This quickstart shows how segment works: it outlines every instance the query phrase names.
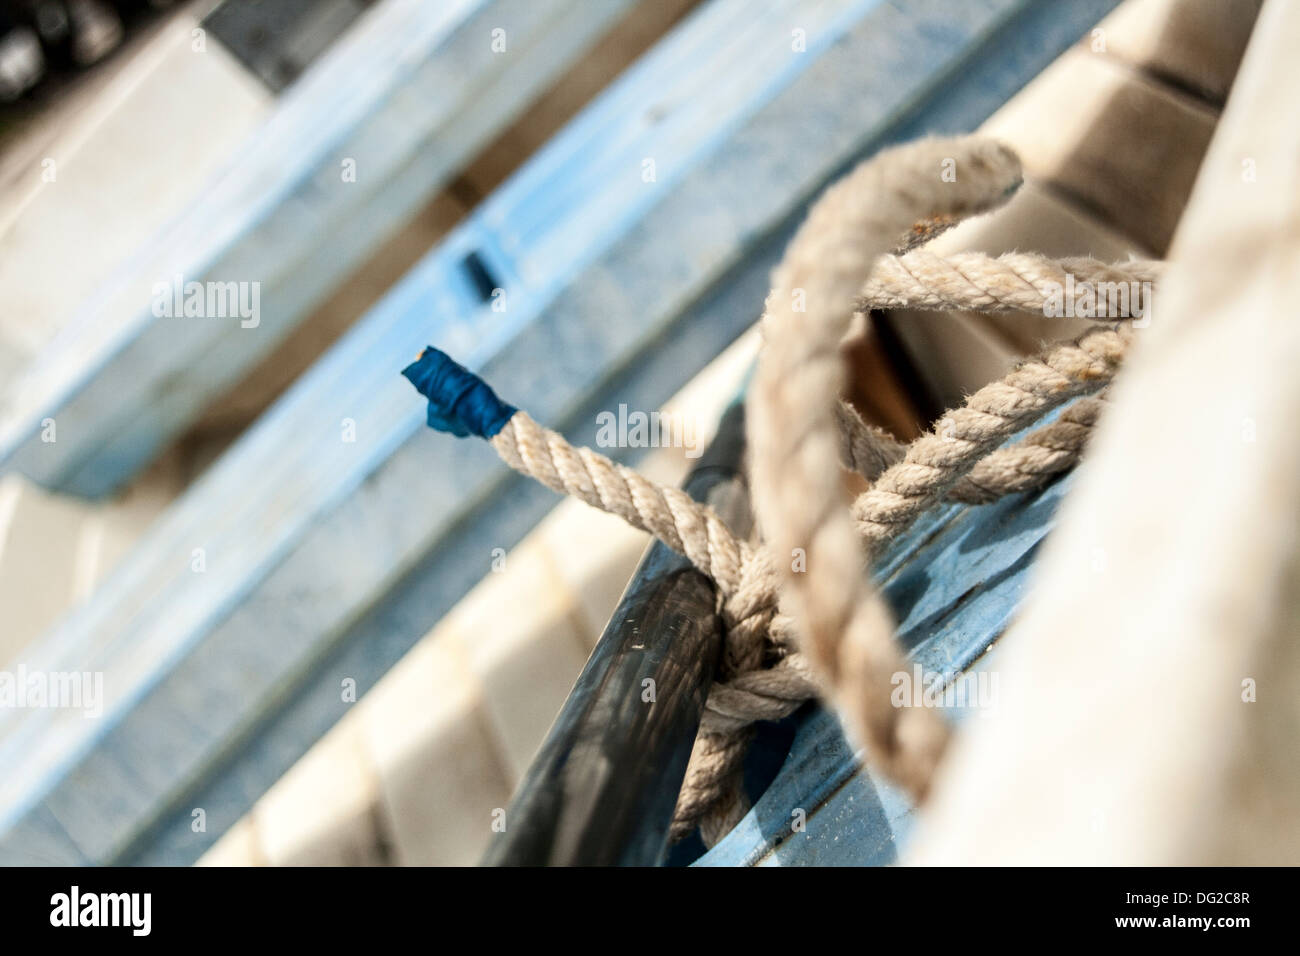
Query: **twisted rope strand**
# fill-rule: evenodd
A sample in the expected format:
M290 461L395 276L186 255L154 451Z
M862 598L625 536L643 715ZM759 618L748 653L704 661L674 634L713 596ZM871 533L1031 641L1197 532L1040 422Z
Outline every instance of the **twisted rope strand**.
M911 444L904 459L881 474L876 483L853 503L852 512L858 531L871 551L910 525L917 516L941 499L978 462L1017 431L1050 410L1111 380L1133 334L1129 327L1091 329L1075 341L1054 347L1040 357L1023 363L1002 380L984 387L968 398L966 405L947 414L933 430Z
M955 220L996 207L1021 183L1017 157L999 144L971 139L921 141L882 152L834 185L815 204L775 272L764 319L766 341L750 395L748 422L756 512L774 556L805 549L807 574L779 562L804 650L844 717L849 733L867 746L871 761L920 798L947 739L947 725L931 710L893 708L889 703L889 679L902 665L888 608L860 571L860 546L848 516L838 507L839 475L832 466L839 446L836 418L843 373L838 348L853 314L853 298L880 255L889 253L916 222L935 218ZM945 181L941 174L949 164L959 171L955 181Z
M1063 411L1057 420L1031 432L1014 445L998 449L979 461L969 474L948 490L946 499L971 504L987 504L1009 494L1036 490L1058 475L1075 467L1106 404L1102 396L1080 399Z
M634 527L648 532L685 556L704 573L713 578L724 593L734 592L740 584L742 567L748 562L753 548L736 538L713 509L697 502L680 489L663 486L587 448L575 448L564 437L534 421L525 411L517 411L490 441L507 465L560 493L574 497L594 507L619 516Z
M1065 410L1057 421L1031 432L1013 445L996 449L978 462L968 475L952 486L944 496L948 500L971 504L988 503L1010 493L1034 490L1055 475L1071 469L1077 464L1096 421L1105 403L1100 396L1079 400ZM907 447L883 431L866 424L852 407L845 405L837 416L840 427L840 459L842 466L874 482L884 471L905 458Z
M1149 305L1147 291L1162 275L1163 262L1144 260L1109 263L1086 257L1054 259L1034 254L1009 252L996 258L972 251L942 257L922 249L899 255L881 256L859 294L855 308L862 312L875 308L907 308L991 312L1025 311L1042 312L1053 301L1062 306L1068 289L1078 292L1086 286L1093 290L1096 316L1088 316L1104 321L1143 315Z
M766 634L775 609L774 575L746 543L737 539L714 512L676 488L663 486L587 448L576 448L559 434L536 423L526 412L516 411L490 442L509 466L557 491L618 516L639 529L647 531L692 561L699 570L713 578L724 601L723 618L727 633L721 678L760 671L767 643ZM739 775L752 733L752 720L721 727L707 721L696 740L675 818L673 836L678 839L698 824L708 839L720 839L748 809L739 791ZM765 681L746 678L734 689L733 698L748 688L774 686L778 678ZM717 699L726 701L727 690Z
M1049 480L1075 467L1106 404L1103 396L1082 398L1067 408L1056 421L1031 432L1015 444L998 449L979 461L969 474L950 488L946 499L971 504L988 504L1008 494L1037 490ZM738 730L757 720L781 720L821 691L804 655L794 652L769 668L737 673L731 680L713 685L700 729L707 732L726 732Z
M852 406L841 400L836 407L836 425L838 433L839 459L844 467L861 475L871 481L888 468L902 460L906 453L906 445L898 441L882 429L867 424Z

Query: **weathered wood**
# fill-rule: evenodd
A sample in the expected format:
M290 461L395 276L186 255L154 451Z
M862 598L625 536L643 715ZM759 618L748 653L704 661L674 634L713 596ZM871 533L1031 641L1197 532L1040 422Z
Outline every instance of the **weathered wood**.
M489 449L432 435L397 368L428 341L456 353L536 417L590 442L593 413L626 400L653 409L754 320L764 296L768 273L810 196L849 163L899 137L973 128L1113 4L1105 0L1070 5L1069 14L1030 0L981 0L956 9L933 0L886 4L868 0L792 0L758 18L748 2L714 0L683 22L420 264L170 510L98 595L32 652L48 670L64 662L111 672L103 724L56 712L1 715L0 859L25 847L25 821L47 812L64 827L68 858L192 860L342 714L337 683L346 676L367 687L482 575L493 548L513 545L550 504L549 493L510 482ZM493 312L464 268L472 253L501 284L508 310ZM191 832L187 808L207 807L210 836ZM806 31L806 53L792 49L790 21ZM207 557L203 574L191 570L196 547ZM655 182L642 179L646 159L656 160ZM355 443L342 440L345 422L355 425ZM620 389L604 390L616 368Z
M704 705L722 649L723 633L715 612L717 598L713 583L679 554L656 542L641 562L599 642L506 812L505 829L496 836L483 862L488 865L652 865L659 862ZM724 417L717 437L683 486L693 498L711 504L740 537L748 535L751 519L740 469L743 452L743 406L735 404Z
M608 29L560 79L531 102L521 116L478 153L441 193L381 246L267 356L225 394L215 398L182 439L186 444L207 443L229 429L242 430L280 395L364 313L481 200L519 168L624 69L649 48L694 6L699 0L638 3Z
M1002 705L986 720L972 723L945 764L911 859L921 864L1294 865L1300 858L1300 764L1296 759L1295 729L1300 719L1300 570L1295 539L1300 500L1300 377L1300 327L1295 320L1296 275L1300 275L1300 197L1294 182L1300 149L1293 94L1300 77L1294 39L1300 35L1300 5L1269 0L1262 12L1172 247L1153 320L1115 384L1111 406L1043 555L1023 615L1002 643Z
M898 641L908 652L909 667L918 665L925 674L941 675L945 686L958 676L986 672L993 699L977 703L996 706L999 688L987 662L989 648L1003 634L1024 596L1034 556L1053 523L1053 515L1071 484L1069 477L1035 494L1010 496L992 504L974 507L943 505L933 508L883 554L873 575L898 619ZM896 861L898 845L912 826L913 805L903 793L862 768L860 758L845 741L836 716L816 707L802 715L790 754L775 780L737 827L695 865L885 865ZM944 715L956 720L984 720L970 707L949 709Z
M58 560L59 552L75 554L82 530L90 516L86 502L66 499L49 493L14 475L0 478L0 606L3 610L3 623L0 627L0 668L6 667L29 641L45 631L54 619L79 597L78 569L74 560Z
M226 149L244 140L265 121L274 106L272 95L216 42L197 53L191 31L198 27L192 6L129 35L119 51L61 92L56 102L27 120L16 135L7 124L0 156L0 301L0 406L22 372L48 346L87 298L129 260L131 253L166 226L230 161ZM16 107L6 103L6 117Z
M67 323L61 334L0 400L0 461L53 488L94 498L115 490L275 345L359 263L590 44L633 0L455 0L431 5L419 0L386 0L367 15L284 94L270 119L234 153L228 165L186 212L146 243ZM238 317L161 317L154 315L154 289L181 280L258 283L261 311L253 326ZM58 442L40 441L41 420L52 417L58 422ZM493 52L494 29L505 30L506 52Z
M991 118L983 130L1018 150L1028 174L1063 192L1070 201L1159 255L1163 255L1182 212L1215 125L1216 111L1198 100L1179 93L1102 55L1072 49L1046 70L1035 86L1034 95L1016 98Z
M1158 79L1220 107L1225 102L1260 9L1262 0L1126 0L1080 43L1090 53L1096 45L1105 53L1146 72Z
M473 163L463 171L456 184L459 190L483 197L490 195L529 157L538 152L555 133L617 78L632 62L652 48L657 41L702 1L698 0L656 0L637 4L622 18L584 55L580 61L534 101L522 115L475 157Z
M1181 211L1211 128L1216 104L1227 92L1258 9L1257 0L1127 0L1082 39L1072 54L1026 87L987 123L984 131L1020 149L1032 174L1015 198L993 215L974 219L937 238L928 248L938 254L974 249L993 255L1015 250L1032 250L1054 256L1086 255L1107 260L1157 256L1150 243L1168 234ZM1082 333L1087 321L1034 316L892 310L889 319L947 408L998 375L1020 356L1038 351L1044 343ZM1196 89L1208 99L1200 107L1187 99Z

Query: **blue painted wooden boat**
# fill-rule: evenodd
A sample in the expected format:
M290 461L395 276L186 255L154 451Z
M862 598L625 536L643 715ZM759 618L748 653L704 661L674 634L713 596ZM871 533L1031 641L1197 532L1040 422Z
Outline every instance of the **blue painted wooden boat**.
M103 588L31 650L33 666L103 670L110 692L104 720L91 723L55 711L0 715L0 861L190 863L340 717L339 675L367 684L381 676L479 577L460 555L516 543L554 502L547 492L511 478L487 450L429 434L396 369L430 339L511 388L511 397L579 442L590 442L592 408L658 406L756 318L771 267L811 196L850 164L886 144L925 133L971 131L1111 7L1115 0L1088 0L1063 8L1040 0L979 0L954 7L936 0L778 0L759 18L743 0L711 0L637 63L399 283L158 522ZM168 427L169 404L147 400L113 407L142 421L112 444L125 475ZM51 482L82 472L75 429ZM205 806L211 836L195 839L186 807ZM792 49L789 22L806 32L804 49ZM205 551L205 573L190 570L195 548ZM486 285L502 290L507 309L497 310ZM339 440L344 421L354 424L356 442Z

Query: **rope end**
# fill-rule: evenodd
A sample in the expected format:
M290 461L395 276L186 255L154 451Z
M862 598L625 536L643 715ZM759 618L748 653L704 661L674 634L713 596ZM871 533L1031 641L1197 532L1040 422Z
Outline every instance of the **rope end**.
M412 364L403 369L402 373L422 395L428 399L427 424L436 430L460 437L472 435L489 439L497 434L518 409L500 400L483 380L457 363L441 350L428 345Z

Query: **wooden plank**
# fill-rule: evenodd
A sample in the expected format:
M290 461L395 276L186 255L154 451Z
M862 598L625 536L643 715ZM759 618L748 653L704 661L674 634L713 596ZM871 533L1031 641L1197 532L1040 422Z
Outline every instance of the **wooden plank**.
M337 289L245 377L212 402L182 440L188 442L231 429L241 430L263 411L394 284L476 204L518 168L622 70L681 18L699 0L672 0L668 2L639 3L613 25L589 51L554 84L529 105L523 115L473 158L472 162L438 196L356 270Z
M9 390L20 372L51 342L83 301L129 262L131 253L169 223L228 162L223 144L237 144L255 131L271 112L273 99L218 43L196 52L190 32L198 26L193 16L182 11L145 41L127 40L139 49L122 51L92 77L84 76L69 100L34 121L18 143L7 143L5 181L0 191L0 295L7 304L0 318L0 341L14 353L8 362L13 373L0 376L0 392Z
M401 277L465 217L470 208L448 192L441 193L374 251L369 260L349 275L320 305L310 311L290 333L229 389L213 397L179 442L184 445L202 444L228 435L231 441L259 416L365 313L370 310Z
M116 489L258 359L268 353L377 244L381 242L595 38L633 0L457 0L432 6L416 0L387 0L368 13L284 95L276 111L185 214L161 232L76 312L60 336L0 401L0 461L51 487L93 497ZM240 282L259 289L259 316L172 318L154 316L156 286L195 281ZM49 416L59 421L61 440L54 444L39 442L38 423ZM493 29L506 30L506 52L492 51Z
M320 745L272 788L254 809L251 819L257 833L259 854L269 866L349 866L386 864L389 842L379 823L379 781L356 724L344 721L321 740Z
M428 340L459 355L540 418L588 439L595 410L631 396L653 409L757 316L771 266L809 197L851 161L896 137L973 128L1112 4L1103 0L1072 6L1073 20L1028 0L982 0L954 10L933 0L887 5L865 0L788 0L761 18L739 0L716 0L687 19L424 261L178 502L92 603L49 637L38 654L45 667L70 660L112 670L111 724L92 727L52 711L0 721L0 756L13 769L0 783L0 856L21 845L24 815L47 806L67 828L70 841L94 859L191 859L205 847L190 834L179 807L201 797L214 835L234 820L339 715L338 680L350 675L367 687L484 573L494 546L510 547L554 500L518 482L480 508L505 473L488 449L433 436L397 368ZM507 312L493 312L463 264L472 252L506 291ZM807 52L791 49L790 21L806 29ZM642 180L645 158L656 159L655 182ZM207 557L203 573L191 571L196 547ZM354 422L356 442L343 441L342 420ZM606 392L614 368L623 390Z
M469 670L484 691L483 711L486 725L494 740L511 787L524 775L586 660L588 650L576 620L573 596L556 575L550 555L536 542L524 541L509 553L511 575L489 574L480 586L482 593L468 605L459 605L442 621L461 637ZM502 618L501 608L511 606L528 610Z
M853 775L858 760L843 735L835 715L816 707L798 719L798 729L788 757L776 779L748 813L727 836L691 865L707 867L768 865L797 865L804 860L814 860L821 866L847 861L850 865L885 865L893 861L894 828L907 814L889 814L873 788L864 778ZM857 804L857 812L845 815L829 807L846 788ZM827 849L849 855L847 860L822 856ZM805 828L801 831L793 831L796 820ZM804 820L795 816L802 809Z
M1216 111L1197 100L1177 93L1104 57L1073 49L1052 65L1036 83L1032 94L1015 99L991 118L983 130L1007 143L1019 152L1027 173L1061 191L1073 203L1159 255L1163 255L1179 219L1215 125Z
M4 620L0 635L0 668L9 665L32 639L43 633L78 596L78 575L75 557L86 523L93 517L87 503L54 495L13 474L0 479L0 607L4 607Z
M1081 42L1084 49L1111 56L1146 72L1158 80L1194 94L1215 107L1225 102L1263 0L1126 0Z
M1174 242L1154 318L1115 384L1111 406L1040 562L1033 593L1001 648L1004 698L998 710L959 738L938 782L911 859L920 864L1287 865L1300 860L1300 766L1296 762L1295 728L1300 717L1300 656L1296 530L1300 504L1300 436L1293 425L1300 410L1300 329L1294 320L1295 277L1300 273L1300 199L1291 180L1300 161L1300 131L1292 99L1300 74L1294 43L1300 32L1300 6L1284 0L1265 4Z
M246 818L225 834L217 844L195 864L201 866L228 867L241 866L265 866L266 862L262 854L255 822L250 818Z
M1148 220L1152 203L1161 204L1170 225L1181 209L1199 156L1195 143L1183 153L1171 179L1122 143L1129 138L1147 138L1150 119L1114 105L1138 94L1123 92L1130 79L1121 71L1087 65L1092 58L1107 59L1145 69L1146 104L1140 110L1198 117L1179 99L1193 80L1188 49L1214 54L1208 61L1197 60L1202 77L1218 76L1217 88L1227 91L1258 4L1128 0L1083 38L1072 63L1057 64L1021 91L987 123L985 131L1023 150L1033 174L1012 201L992 215L970 220L936 239L928 248L939 254L976 249L991 255L1027 249L1058 257L1085 255L1109 261L1154 256ZM998 376L1023 355L1037 352L1045 343L1082 333L1087 321L1029 316L892 310L888 319L945 408L961 403L963 397ZM1163 99L1156 94L1170 70L1183 78ZM1056 131L1050 144L1042 142L1044 123ZM1112 166L1102 178L1097 171L1101 160ZM1178 138L1159 148L1175 149ZM1100 144L1080 150L1078 142Z
M699 4L700 0L656 0L638 4L625 16L556 83L535 100L523 114L479 153L458 180L457 186L480 197L490 195L529 157L538 152L550 138L616 78L632 62L647 51L670 29Z
M218 39L253 73L271 89L278 92L298 78L305 68L363 12L369 0L281 0L274 4L265 4L255 0L224 0L203 18L202 25L209 35Z
M86 600L158 515L177 497L185 482L180 457L172 453L158 460L125 494L98 504L46 491L17 474L0 477L0 607L5 608L4 625L0 630L0 668L17 659L25 645L41 637L69 609Z
M485 865L508 866L564 865L655 865L664 854L678 796L714 674L722 654L724 635L715 611L718 598L713 582L665 544L656 541L648 551L509 805L506 829L496 836L484 859ZM725 414L716 439L696 464L683 488L693 499L708 503L740 538L752 529L748 493L741 475L744 446L744 407L736 402Z
M439 627L395 667L356 712L381 782L383 817L393 863L401 865L474 865L492 838L493 811L507 807L512 783L486 712L483 683L470 667L469 652L482 633L466 633L454 627ZM565 684L581 665L574 664Z

